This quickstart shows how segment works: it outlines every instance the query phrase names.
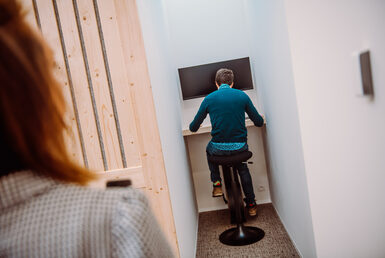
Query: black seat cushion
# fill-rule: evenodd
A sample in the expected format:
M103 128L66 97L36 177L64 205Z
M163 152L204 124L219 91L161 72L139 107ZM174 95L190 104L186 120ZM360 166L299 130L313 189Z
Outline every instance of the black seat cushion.
M219 165L232 165L244 162L251 158L252 156L252 152L248 151L246 151L232 155L222 156L209 155L208 158L209 161Z

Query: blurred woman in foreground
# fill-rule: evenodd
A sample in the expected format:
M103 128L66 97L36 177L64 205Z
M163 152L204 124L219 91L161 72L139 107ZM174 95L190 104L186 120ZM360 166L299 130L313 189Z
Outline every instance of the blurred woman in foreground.
M64 141L64 134L67 127L64 120L65 104L60 88L53 75L53 56L43 39L28 26L21 12L20 5L13 0L0 0L0 257L160 257L173 257L171 251L152 214L146 199L142 194L131 188L112 190L97 190L84 187L90 180L95 179L95 175L86 169L75 164L68 155Z

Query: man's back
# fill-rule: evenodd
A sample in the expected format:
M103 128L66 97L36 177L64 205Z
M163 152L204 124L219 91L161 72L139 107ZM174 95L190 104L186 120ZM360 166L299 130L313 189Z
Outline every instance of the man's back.
M210 172L210 177L213 184L213 197L219 197L223 195L219 166L211 161L209 157L213 155L231 155L248 150L247 137L247 131L245 125L245 111L255 125L260 127L263 126L264 120L259 114L248 96L244 92L231 88L234 84L234 74L230 69L222 68L217 71L215 78L215 83L218 89L206 97L203 101L194 119L190 125L190 131L196 132L205 118L209 113L212 126L212 132L211 130L212 139L207 145L206 150ZM236 165L236 169L241 179L243 192L244 192L246 205L250 216L255 216L257 213L257 209L251 176L247 164L241 163Z
M258 113L248 96L243 92L239 90L230 88L230 86L223 83L218 90L210 94L204 99L196 116L190 126L190 131L197 131L207 114L209 114L212 127L211 133L213 142L247 142L247 131L245 125L245 111L256 126L263 126L263 118Z

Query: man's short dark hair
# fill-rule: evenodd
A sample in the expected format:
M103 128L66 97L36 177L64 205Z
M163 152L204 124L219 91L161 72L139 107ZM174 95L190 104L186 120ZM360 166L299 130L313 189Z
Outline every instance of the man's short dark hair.
M230 85L233 83L234 79L234 75L232 70L225 68L221 68L216 73L216 75L215 79L216 83L220 86L222 84L226 84Z

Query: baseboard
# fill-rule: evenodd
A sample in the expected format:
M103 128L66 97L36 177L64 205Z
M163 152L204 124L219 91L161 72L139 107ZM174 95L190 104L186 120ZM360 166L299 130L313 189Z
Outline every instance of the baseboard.
M227 205L223 203L223 205L212 207L202 208L198 209L198 211L199 213L213 211L227 209L228 207Z
M270 199L265 199L267 200L257 200L257 204L268 204L272 203Z
M288 231L286 226L279 213L275 207L273 202L272 205L275 211L283 226L289 237L295 248L297 252L300 256L300 257L304 257L303 256L297 246L296 242L295 242L290 234L290 232Z
M198 213L197 219L196 234L195 247L194 256L192 257L196 257L197 250L197 246L198 240L197 242L198 238L199 226L199 215Z

